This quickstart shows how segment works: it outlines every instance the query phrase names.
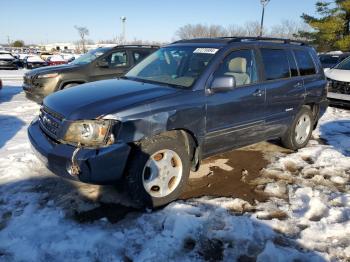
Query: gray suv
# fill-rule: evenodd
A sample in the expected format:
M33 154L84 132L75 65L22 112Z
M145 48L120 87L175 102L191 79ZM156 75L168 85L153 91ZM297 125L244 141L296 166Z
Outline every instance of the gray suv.
M124 75L129 69L159 48L158 46L142 45L125 45L121 46L99 48L92 50L70 63L65 65L51 66L44 67L32 70L24 75L23 89L26 93L27 98L40 103L44 97L54 92L84 83L107 79L116 78Z

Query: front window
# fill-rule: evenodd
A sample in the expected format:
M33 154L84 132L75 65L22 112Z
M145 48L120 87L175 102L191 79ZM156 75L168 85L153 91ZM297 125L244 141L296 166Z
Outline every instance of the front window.
M350 57L344 60L335 67L335 69L346 70L350 70Z
M180 47L176 47L175 46L162 48L160 49L143 60L126 74L126 77L131 79L154 83L164 84L188 88L191 87L200 76L218 50L219 49L214 48Z
M127 57L127 53L124 51L118 51L113 53L112 53L103 59L104 62L108 63L108 67L111 68L123 67L127 66L128 61Z
M104 54L105 53L110 49L108 48L97 48L99 49L92 50L76 59L70 64L87 64L93 61L97 58Z
M237 50L239 51L234 51L225 58L223 62L219 68L215 73L214 77L233 76L236 82L236 87L244 86L252 84L257 83L258 79L255 59L253 50Z

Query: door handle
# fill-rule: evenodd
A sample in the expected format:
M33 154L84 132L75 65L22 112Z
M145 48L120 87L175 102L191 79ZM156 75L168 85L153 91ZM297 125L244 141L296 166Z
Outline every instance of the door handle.
M265 91L260 89L257 89L253 94L253 96L261 97L262 96L265 94Z
M303 83L299 82L293 86L295 87L293 88L301 88L303 85Z

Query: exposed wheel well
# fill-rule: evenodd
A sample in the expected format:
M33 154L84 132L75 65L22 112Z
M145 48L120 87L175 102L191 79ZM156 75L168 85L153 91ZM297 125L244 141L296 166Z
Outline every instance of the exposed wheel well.
M314 117L317 117L319 109L319 105L318 105L314 103L309 103L304 105L310 108L310 109L313 113Z
M315 129L317 127L318 121L319 109L319 105L315 103L307 103L309 104L305 104L305 106L309 107L313 114L314 120L314 125L313 129Z
M62 85L60 89L62 90L63 89L69 85L73 85L71 84L77 85L85 83L86 82L80 81L74 81L70 82L67 82L63 84Z
M191 168L192 172L198 170L200 162L199 147L198 141L197 140L193 133L188 130L182 129L176 129L157 134L163 136L167 136L173 138L181 139L184 143L186 147L188 154L190 156L190 160L192 163Z

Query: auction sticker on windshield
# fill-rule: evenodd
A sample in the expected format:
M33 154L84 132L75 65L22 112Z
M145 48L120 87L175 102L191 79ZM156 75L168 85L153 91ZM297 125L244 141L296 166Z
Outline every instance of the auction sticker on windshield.
M218 50L219 49L211 48L198 48L196 49L195 49L193 53L197 53L210 54L215 54Z

